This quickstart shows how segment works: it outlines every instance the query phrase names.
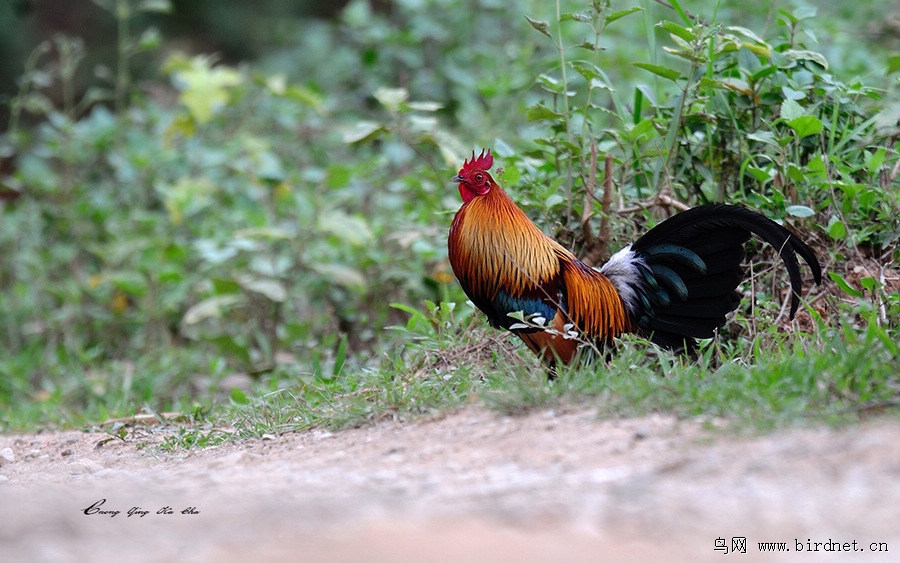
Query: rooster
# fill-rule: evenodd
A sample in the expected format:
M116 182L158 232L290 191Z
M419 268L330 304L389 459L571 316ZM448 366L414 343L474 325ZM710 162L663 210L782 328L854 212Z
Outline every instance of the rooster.
M703 205L678 214L656 226L632 244L615 253L599 270L588 266L537 228L488 173L494 161L489 149L466 161L452 181L457 183L463 203L453 219L448 238L449 262L466 295L487 317L492 326L512 331L549 367L552 378L557 364L571 364L582 348L609 353L616 337L626 333L640 334L663 348L693 351L697 338L711 338L725 323L725 316L739 305L737 286L745 278L740 264L744 256L743 246L754 233L778 251L788 270L792 292L790 315L792 320L799 304L802 281L797 253L807 262L816 283L821 283L821 267L811 248L783 227L756 212L730 205Z

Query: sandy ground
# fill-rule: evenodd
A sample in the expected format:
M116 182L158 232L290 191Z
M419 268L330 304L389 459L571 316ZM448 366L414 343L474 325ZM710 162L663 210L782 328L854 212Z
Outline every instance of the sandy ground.
M169 455L139 440L106 442L107 434L66 433L0 437L0 561L232 561L267 560L314 561L732 561L896 561L900 548L900 420L882 419L839 430L803 429L739 438L711 423L659 416L619 420L598 420L592 411L542 412L507 418L472 406L440 417L408 423L387 422L338 433L316 431ZM731 551L734 538L746 537L746 553L715 551L717 538ZM758 542L785 542L790 552L775 554L760 552Z

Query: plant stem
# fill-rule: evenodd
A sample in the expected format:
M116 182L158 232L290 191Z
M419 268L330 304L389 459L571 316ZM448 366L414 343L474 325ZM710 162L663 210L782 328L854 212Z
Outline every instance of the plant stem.
M128 64L129 47L130 43L129 28L130 11L129 4L129 0L117 0L115 16L117 21L118 40L117 41L117 74L115 88L115 112L118 114L124 110L125 104L125 97L130 85L130 76Z
M566 63L563 43L560 0L556 0L556 17L558 41L555 43L559 54L562 88L563 108L563 112L566 134L566 138L569 144L573 145L572 139L568 98L568 89L566 67ZM567 157L567 171L565 184L567 192L566 197L567 206L565 217L570 217L572 213L573 198L572 167L573 156L570 152Z

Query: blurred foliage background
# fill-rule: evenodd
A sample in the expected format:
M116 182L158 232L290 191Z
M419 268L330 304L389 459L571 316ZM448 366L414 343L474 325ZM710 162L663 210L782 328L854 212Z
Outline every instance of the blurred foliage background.
M0 350L0 430L37 424L76 424L140 410L206 410L221 402L246 400L244 392L303 388L316 380L351 391L370 373L414 368L409 352L426 335L437 349L447 343L408 319L423 302L464 302L446 261L446 232L459 198L447 180L474 148L494 147L510 190L540 225L582 255L593 251L600 220L611 215L595 195L603 171L590 174L592 151L613 155L617 210L664 195L692 204L716 201L745 203L818 238L827 265L862 264L855 276L833 267L849 300L863 299L885 330L895 329L900 310L892 275L900 232L897 170L900 48L900 6L893 0L821 7L798 1L692 2L487 0L261 0L251 3L234 0L16 0L0 5ZM612 248L658 219L648 205L635 216L613 212Z

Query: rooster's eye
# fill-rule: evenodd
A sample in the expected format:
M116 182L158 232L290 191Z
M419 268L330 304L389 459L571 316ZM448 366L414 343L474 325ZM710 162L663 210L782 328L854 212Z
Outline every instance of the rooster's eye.
M484 175L480 173L479 173L474 176L474 179L476 183L480 183L484 181Z

